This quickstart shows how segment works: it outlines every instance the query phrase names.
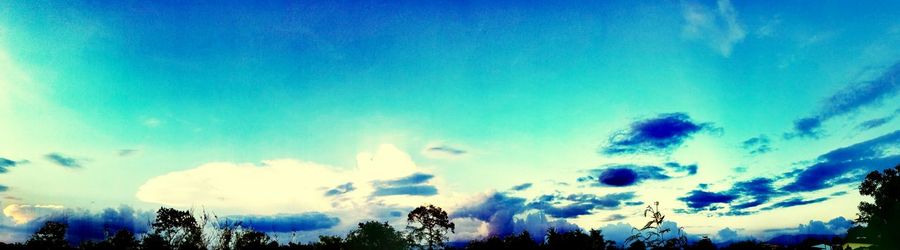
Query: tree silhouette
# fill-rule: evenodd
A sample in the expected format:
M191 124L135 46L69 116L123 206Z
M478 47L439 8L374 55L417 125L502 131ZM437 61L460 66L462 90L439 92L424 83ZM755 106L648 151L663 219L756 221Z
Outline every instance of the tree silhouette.
M418 245L422 248L431 250L444 247L445 241L449 240L446 233L450 232L453 233L455 229L455 224L449 220L448 215L443 209L430 204L426 206L421 206L416 208L407 215L407 229L410 230L408 236L410 241Z
M716 247L709 238L704 236L696 243L688 248L686 249L693 250L714 250L717 248Z
M875 171L868 174L860 186L860 194L873 197L874 203L864 201L859 204L859 213L856 222L862 224L866 224L864 232L872 242L881 249L900 249L900 234L897 233L900 226L900 163L892 169L885 169L882 173Z
M410 246L408 242L401 233L385 222L384 223L373 221L358 224L359 228L350 232L346 238L346 248L353 250L361 250L370 249L383 250L406 249Z
M235 243L235 250L253 250L276 249L278 244L269 237L264 233L258 231L250 230L240 233Z
M203 225L196 219L190 211L184 211L171 208L160 208L157 212L156 220L151 225L152 230L149 237L157 237L163 240L165 244L156 247L166 247L166 246L180 250L195 250L206 249L202 234L202 229ZM150 242L155 245L160 244L157 242Z
M108 239L106 240L112 249L125 250L135 250L139 248L139 242L135 238L134 233L130 231L125 229L121 229Z
M67 224L59 222L48 221L38 230L32 236L26 243L27 247L30 249L65 249L70 247L65 239L66 232L68 228Z
M627 249L628 250L646 250L647 248L646 244L642 241L640 240L636 240L632 242Z

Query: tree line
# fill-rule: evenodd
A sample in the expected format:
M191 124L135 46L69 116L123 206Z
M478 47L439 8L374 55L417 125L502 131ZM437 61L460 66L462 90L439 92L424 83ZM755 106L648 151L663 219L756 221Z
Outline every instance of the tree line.
M90 250L264 250L273 249L336 250L351 250L374 249L379 250L432 249L492 249L551 250L561 249L610 250L636 250L659 249L710 250L718 248L706 237L690 244L680 229L674 232L661 226L665 216L659 212L658 203L653 203L656 207L648 206L643 215L651 220L641 228L634 228L634 234L621 245L605 238L600 230L592 229L586 232L579 229L564 232L550 227L544 234L543 241L535 241L529 231L503 237L492 236L458 245L448 244L449 234L454 233L455 225L442 208L431 205L420 206L408 213L406 230L398 230L386 222L372 221L363 222L344 236L319 236L318 241L307 243L293 243L281 244L263 232L244 226L239 222L220 222L204 213L196 217L192 211L163 207L158 210L148 232L140 236L126 229L120 230L99 241L84 241L76 246L65 240L68 226L65 222L47 221L24 243L0 243L0 249L59 250L77 249ZM869 173L860 186L860 194L873 197L872 202L861 201L855 227L851 228L845 239L833 240L832 244L851 241L875 244L869 249L900 249L900 185L900 164L893 168ZM774 246L755 241L742 241L721 249L805 249L818 242L805 242L799 246Z

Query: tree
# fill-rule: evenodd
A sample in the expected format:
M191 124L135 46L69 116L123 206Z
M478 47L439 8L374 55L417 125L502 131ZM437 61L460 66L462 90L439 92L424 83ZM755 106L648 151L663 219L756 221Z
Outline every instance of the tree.
M547 232L547 245L549 249L591 249L592 243L592 239L580 229L578 229L566 232L561 232L551 227Z
M169 246L176 249L183 250L197 250L206 248L202 233L202 224L193 215L190 211L184 211L171 208L160 208L157 212L156 220L151 225L152 230L149 237L157 237L165 242L164 246ZM158 242L152 242L152 244L158 244Z
M861 195L871 196L875 203L861 202L858 207L859 211L856 223L866 225L864 232L872 242L881 249L900 249L900 238L896 232L900 226L900 163L892 169L885 169L882 173L875 171L869 173L859 187Z
M130 231L125 229L121 229L108 239L107 240L108 244L110 245L112 249L125 250L135 250L139 248L139 242L135 238L134 234Z
M314 243L313 246L315 249L328 250L338 250L343 249L344 241L341 237L337 236L325 236L319 235L319 242Z
M359 228L350 232L346 238L346 245L349 250L360 250L371 249L382 250L407 249L409 245L408 241L404 238L403 234L396 230L386 222L383 223L374 221L367 222L358 224Z
M705 236L688 249L693 250L714 250L717 248L716 247L708 237Z
M258 231L252 230L248 230L240 233L235 242L235 250L253 250L272 249L277 248L277 243L275 242L269 237L264 233ZM271 245L275 243L275 246Z
M33 234L29 240L27 240L26 244L29 249L65 249L70 247L65 239L65 237L68 227L66 223L47 221L40 229Z
M440 248L444 246L445 241L450 240L447 236L448 232L455 233L455 224L449 220L447 213L442 209L433 205L419 206L409 213L407 217L407 227L410 231L408 236L412 242L416 243L422 247L430 250Z
M647 246L646 245L643 241L639 240L635 240L629 245L627 249L630 250L646 250Z

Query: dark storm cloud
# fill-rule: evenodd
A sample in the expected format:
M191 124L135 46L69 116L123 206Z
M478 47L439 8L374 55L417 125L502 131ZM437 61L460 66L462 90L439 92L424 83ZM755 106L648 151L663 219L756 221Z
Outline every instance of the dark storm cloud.
M431 196L437 194L437 190L434 186L428 185L414 185L410 186L386 187L376 187L376 189L372 195L375 196L385 196L402 195L425 196Z
M59 153L52 153L45 155L45 158L58 165L68 168L78 168L82 167L81 163L77 160L74 158L65 156Z
M509 235L514 233L514 216L525 210L525 199L523 198L508 196L502 193L494 193L481 202L470 206L460 208L453 212L452 217L470 218L474 218L488 223L488 229L491 234L501 236Z
M279 233L305 231L308 231L331 228L339 224L340 220L336 217L329 216L325 214L316 212L296 214L282 214L270 216L230 216L226 218L226 221L235 223L239 222L242 226L263 232Z
M711 123L699 123L692 121L688 115L683 113L670 113L666 114L661 114L656 117L648 119L635 121L626 129L618 131L609 137L608 144L603 147L600 152L607 155L615 155L649 153L669 153L680 146L693 135L701 131L714 129Z
M819 138L822 133L821 127L822 123L835 117L853 113L863 108L881 105L884 100L895 96L900 88L898 88L897 78L900 76L900 62L898 62L883 71L881 75L871 80L853 83L829 97L823 100L823 106L814 114L794 121L794 131L790 133L785 134L785 138L802 137Z
M869 171L885 169L893 166L900 161L900 155L896 151L900 145L900 129L891 133L846 147L833 150L818 157L815 164L799 170L794 181L787 185L783 189L790 192L805 191L813 191L828 188L836 185L861 181Z
M522 191L527 189L531 187L532 187L533 184L531 183L522 183L524 184L517 185L512 187L511 190L518 191Z
M620 208L624 201L633 199L635 196L634 192L626 192L624 193L617 193L600 196L592 194L572 194L567 196L555 195L545 195L527 205L528 208L539 210L555 218L574 218L583 215L591 214L594 209L608 210Z
M828 199L827 197L822 197L820 198L812 199L808 200L804 200L801 198L792 198L784 201L778 202L768 207L763 208L760 210L770 210L778 208L783 208L804 205L818 203L824 201Z
M770 145L771 141L768 137L764 135L759 135L761 136L754 137L746 140L741 143L741 147L746 150L747 150L749 154L754 155L763 154L772 151L772 149Z
M472 205L460 208L451 214L451 218L471 218L480 220L488 223L488 227L489 235L501 236L506 236L524 231L535 232L544 232L549 228L555 228L561 231L569 231L578 229L578 226L567 222L563 219L558 219L554 220L548 219L544 213L531 213L526 215L521 219L516 219L515 216L524 212L528 209L525 204L526 200L522 198L509 196L503 193L493 193L480 202ZM544 237L540 234L532 234L536 237Z
M620 164L608 165L603 168L589 170L590 175L578 178L578 182L589 183L593 186L607 186L620 187L636 185L646 180L664 180L673 178L672 173L681 173L686 176L697 174L698 168L696 164L687 165L683 165L674 162L670 162L659 166L645 165L647 166L640 166L632 164Z
M353 185L352 181L347 183L343 184L336 187L327 191L326 190L325 196L334 196L344 194L352 191L356 189Z

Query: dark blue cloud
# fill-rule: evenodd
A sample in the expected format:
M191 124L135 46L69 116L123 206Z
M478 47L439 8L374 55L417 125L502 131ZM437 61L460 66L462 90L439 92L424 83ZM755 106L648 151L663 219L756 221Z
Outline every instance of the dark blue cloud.
M8 191L9 187L4 185L0 185L0 192L3 192Z
M752 212L742 210L763 205L773 198L786 194L772 187L775 180L767 178L759 177L747 181L735 182L730 189L720 192L711 192L700 190L695 190L691 192L686 196L678 199L685 202L694 212L702 210L716 211L721 207L711 205L718 204L726 204L730 205L730 211L720 212L721 215L746 215Z
M422 173L414 173L412 175L393 180L376 182L376 185L392 186L415 185L424 183L428 181L434 177L434 175Z
M108 208L99 213L92 213L86 210L77 210L69 209L37 218L26 223L13 230L21 230L29 232L33 232L40 228L47 221L63 222L68 224L68 230L65 238L70 242L77 244L83 241L90 240L102 240L120 230L127 230L139 234L148 232L149 228L149 222L154 219L154 213L147 211L137 211L127 206L122 206L117 209Z
M323 213L311 212L312 213L292 214L282 214L270 216L228 216L225 221L232 223L240 223L241 226L264 232L278 233L293 232L308 231L331 228L339 224L340 220L336 217L329 216Z
M678 198L679 200L683 201L691 208L696 209L700 209L705 208L715 203L729 203L734 200L738 198L736 195L727 194L723 193L717 193L709 192L698 190L694 190L689 192L687 196Z
M763 154L772 151L772 149L770 145L771 141L768 137L764 135L759 135L761 136L754 137L746 140L741 143L741 147L746 150L747 150L749 154L754 155Z
M612 168L604 171L597 177L600 183L611 186L615 186L619 187L624 186L629 186L635 184L638 180L638 176L635 170L624 168Z
M881 75L876 78L871 80L853 83L829 97L823 100L823 106L813 115L794 121L794 131L785 135L786 138L801 137L807 137L816 138L822 135L821 127L822 123L835 117L853 113L863 108L880 105L885 99L895 96L900 88L896 80L900 77L900 61L884 70Z
M688 175L694 175L696 174L698 170L698 166L696 164L686 165L682 165L678 163L674 162L669 162L664 164L664 166L675 171L676 172L683 172L687 174Z
M635 196L634 192L626 192L624 193L615 193L602 196L591 194L571 194L567 196L557 195L543 195L526 206L531 209L536 209L556 218L574 218L583 215L591 214L594 209L603 209L607 210L620 208L624 201L633 199Z
M637 206L642 205L645 203L642 201L631 201L623 203L627 206Z
M608 144L602 148L600 152L607 155L614 155L648 153L669 153L676 148L680 146L689 138L694 134L703 130L713 129L712 124L708 123L695 123L687 114L681 113L670 113L666 114L661 114L656 117L644 120L635 121L626 129L618 131L609 137Z
M352 191L356 189L353 185L352 181L347 183L343 184L336 187L327 191L326 190L325 196L334 196L344 194Z
M61 154L57 153L51 153L46 155L45 154L46 160L47 159L56 164L64 167L71 168L79 168L82 166L79 162L79 161L74 158L65 156Z
M696 164L687 165L683 165L674 162L664 163L662 167L658 166L640 166L632 164L625 164L609 165L603 168L589 170L590 175L578 178L578 181L583 183L587 182L594 186L607 186L620 187L636 185L646 180L664 180L672 178L671 173L682 173L686 176L697 174L698 168Z
M770 210L778 208L783 208L804 205L818 203L824 201L828 199L827 197L818 198L809 200L804 200L800 198L792 198L784 201L778 202L768 207L763 208L760 210Z
M782 188L788 192L806 191L813 191L828 188L836 185L861 181L867 172L891 167L900 161L900 154L896 154L900 141L900 129L891 133L866 141L831 151L818 157L816 163L804 169L800 169L793 182Z
M522 191L527 189L531 187L532 187L533 184L531 183L522 183L524 184L517 185L512 187L511 190L518 191Z
M424 184L433 178L434 176L430 174L418 173L413 173L415 174L397 179L385 181L377 181L373 182L375 189L371 196L411 195L424 196L429 196L437 194L437 189L433 186Z
M437 190L434 186L428 185L410 185L412 186L382 187L376 187L376 189L372 195L375 196L381 196L404 195L427 196L437 195Z
M835 192L830 195L831 196L833 197L845 195L849 192L846 191L837 191L839 192Z

